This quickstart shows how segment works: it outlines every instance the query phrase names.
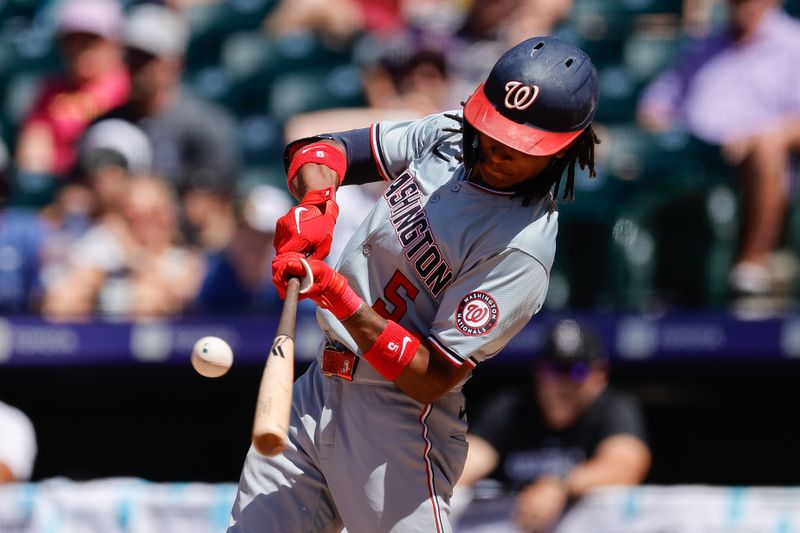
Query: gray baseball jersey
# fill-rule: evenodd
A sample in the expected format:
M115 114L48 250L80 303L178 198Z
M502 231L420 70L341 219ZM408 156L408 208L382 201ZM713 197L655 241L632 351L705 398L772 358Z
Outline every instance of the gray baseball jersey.
M524 207L521 200L471 183L459 158L461 135L445 129L457 126L454 120L440 113L418 121L376 124L369 130L372 160L388 183L386 190L348 243L336 267L372 308L429 341L433 349L455 365L474 365L498 353L542 305L555 250L557 213L548 216L549 199ZM357 364L352 382L321 374L319 361L295 382L289 448L274 458L261 457L251 447L243 469L229 533L339 531L345 525L349 533L414 532L449 532L449 499L466 459L464 400L459 385L433 404L421 404L381 377L365 360ZM329 339L340 342L358 355L358 347L342 325L329 312L320 310L317 318Z
M478 363L498 353L542 306L554 257L558 213L547 216L550 199L523 208L521 200L508 199L508 192L492 191L468 181L464 167L455 156L460 153L460 136L443 130L454 126L454 121L440 113L418 121L376 124L371 131L372 146L388 188L350 240L336 266L357 293L381 312L428 340L439 353L457 365ZM318 311L321 328L359 354L358 347L340 323L327 310Z

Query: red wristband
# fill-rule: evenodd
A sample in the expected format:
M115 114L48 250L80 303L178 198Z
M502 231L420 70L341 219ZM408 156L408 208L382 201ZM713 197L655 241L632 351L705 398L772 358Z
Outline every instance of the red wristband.
M336 299L336 301L329 301L327 307L339 321L343 321L351 317L360 307L364 300L345 282L345 287L341 294Z
M375 369L381 375L389 381L395 380L409 364L415 355L421 342L403 327L393 321L388 320L385 328L373 345L363 356Z
M295 152L293 156L287 172L287 184L290 192L295 193L291 184L302 166L308 163L320 164L328 167L336 172L338 176L338 181L337 185L341 185L347 168L346 156L338 149L326 143L316 142L304 146Z

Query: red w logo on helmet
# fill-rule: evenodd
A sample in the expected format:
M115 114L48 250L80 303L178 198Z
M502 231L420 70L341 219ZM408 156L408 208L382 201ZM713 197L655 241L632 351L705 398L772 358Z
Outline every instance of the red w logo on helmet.
M534 101L538 95L539 87L535 85L531 86L525 85L521 82L517 81L511 81L505 84L506 96L504 102L505 106L509 109L516 109L523 110L528 108Z

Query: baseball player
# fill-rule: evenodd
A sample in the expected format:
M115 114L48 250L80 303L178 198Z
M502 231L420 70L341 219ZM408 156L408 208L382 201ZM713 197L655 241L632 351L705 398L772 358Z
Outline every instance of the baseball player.
M594 173L594 146L598 141L591 127L598 96L597 71L587 55L573 45L554 38L536 36L507 51L460 110L402 123L381 122L368 128L295 141L286 148L288 187L301 201L276 223L274 283L284 295L288 278L313 273L313 284L304 295L318 305L318 321L328 340L315 363L295 382L289 444L283 454L270 459L248 451L228 532L329 532L347 528L348 533L413 532L449 532L449 499L467 456L464 384L475 365L497 354L540 308L547 292L549 272L554 258L558 215L555 209L564 170L567 174L563 198L572 197L575 163ZM334 194L339 185L364 183L383 179L388 187L349 242L334 270L322 260L329 250L338 209Z

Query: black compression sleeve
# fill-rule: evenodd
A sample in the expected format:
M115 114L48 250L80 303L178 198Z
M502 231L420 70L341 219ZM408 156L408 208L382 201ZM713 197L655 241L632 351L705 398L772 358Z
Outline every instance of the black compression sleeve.
M287 146L284 155L284 163L287 170L295 151L304 145L324 139L334 140L342 144L345 148L347 160L347 169L342 185L370 183L383 180L374 159L370 139L370 128L362 128L343 132L315 136L294 141Z

